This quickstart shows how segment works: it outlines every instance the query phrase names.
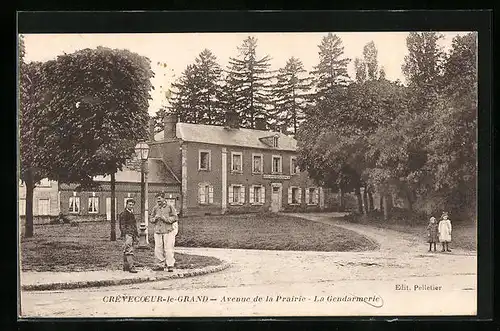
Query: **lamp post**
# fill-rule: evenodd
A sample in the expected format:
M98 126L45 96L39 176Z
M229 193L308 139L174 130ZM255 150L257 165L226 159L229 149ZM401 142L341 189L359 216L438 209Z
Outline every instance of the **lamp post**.
M149 153L149 145L144 142L139 142L135 147L135 151L138 158L141 162L141 216L141 222L139 226L139 248L148 248L148 217L146 207L147 192L146 188L147 174L147 161Z

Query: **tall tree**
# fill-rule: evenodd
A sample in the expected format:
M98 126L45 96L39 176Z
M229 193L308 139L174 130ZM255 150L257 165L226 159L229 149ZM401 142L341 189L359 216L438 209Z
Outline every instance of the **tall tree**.
M25 237L32 237L34 233L33 224L33 191L37 182L48 176L47 170L45 166L47 160L47 156L51 151L53 147L45 141L40 136L39 132L49 125L46 106L47 104L47 93L43 71L43 64L38 62L24 63L21 56L19 67L19 140L20 162L20 180L25 183L26 193L26 202Z
M477 33L471 33L455 37L452 42L452 48L445 62L442 82L443 100L439 107L433 113L433 120L426 133L428 137L428 154L427 169L433 176L433 189L446 198L446 208L467 213L471 216L475 214L476 205L477 137Z
M172 84L173 90L173 95L170 101L169 112L177 114L181 122L204 124L204 118L199 99L200 81L197 68L194 64L190 64L186 68L176 82Z
M367 71L367 78L370 80L374 80L378 78L378 60L377 58L378 52L374 42L372 41L371 41L364 46L363 51L363 56Z
M224 124L224 115L220 106L221 90L221 78L222 70L220 66L217 62L216 56L208 49L204 49L195 60L195 66L198 72L199 82L199 90L198 95L200 108L204 115L203 117L205 124L220 125Z
M338 36L328 32L328 35L323 38L319 46L319 64L315 66L313 71L311 72L315 79L316 85L316 92L314 98L318 101L325 98L325 96L333 91L335 87L346 84L349 78L347 70L347 66L350 61L350 59L343 57L344 53L344 48L341 40Z
M288 128L293 128L293 134L296 134L299 124L304 120L304 110L306 106L306 100L307 94L310 90L310 79L304 76L305 70L302 63L299 59L292 57L287 62L285 67L279 69L277 77L277 82L274 88L273 92L275 108L273 111L273 116L277 121L278 126L284 126Z
M39 131L39 136L47 145L56 147L56 153L50 153L50 163L45 166L51 170L51 176L63 183L80 183L83 187L92 186L94 175L114 175L134 153L134 147L137 141L147 139L148 110L153 73L149 59L127 50L119 50L100 47L96 49L86 49L60 56L46 65L47 85L50 89L50 99L48 116L52 125L45 130ZM111 241L116 239L116 226L115 213L111 214Z
M267 55L258 59L256 50L257 48L257 38L249 36L245 39L239 48L238 46L239 56L235 58L230 58L228 69L228 84L231 85L230 89L234 90L238 110L241 122L244 127L255 128L255 118L259 117L266 118L268 114L268 109L271 103L269 93L271 74L269 69L270 65L270 57Z
M365 80L366 82L367 75L366 66L365 62L361 59L359 58L355 58L354 64L355 70L355 76L356 82L361 83L363 83Z

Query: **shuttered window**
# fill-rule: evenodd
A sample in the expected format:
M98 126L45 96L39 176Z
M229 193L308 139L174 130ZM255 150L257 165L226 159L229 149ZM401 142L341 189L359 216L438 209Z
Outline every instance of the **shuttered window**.
M295 205L300 204L301 202L301 188L299 187L289 187L288 192L288 204Z
M201 204L212 204L213 202L213 197L214 191L213 187L214 186L209 183L199 183L198 190L198 202Z
M319 190L316 188L310 188L306 189L306 200L307 204L312 205L314 205L318 204L319 198Z
M230 204L235 205L240 205L244 204L245 200L245 187L242 185L230 185L228 191L229 199L228 199Z
M265 203L265 187L261 185L254 185L250 187L249 196L249 202L252 204L257 205L261 205Z

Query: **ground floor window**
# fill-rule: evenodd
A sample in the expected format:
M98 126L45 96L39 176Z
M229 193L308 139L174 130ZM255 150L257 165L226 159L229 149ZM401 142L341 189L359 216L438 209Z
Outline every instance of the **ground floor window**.
M38 215L49 215L50 211L50 199L38 199Z
M229 188L228 192L229 198L229 203L233 205L244 204L245 200L245 189L243 185L230 185Z
M74 196L73 196L69 198L69 212L72 213L79 213L80 211L80 197Z
M301 202L301 188L299 187L290 187L289 190L288 199L288 203L291 204L300 204Z
M91 196L93 197L89 197L88 204L88 212L91 213L98 213L99 209L99 197Z
M250 189L250 195L249 199L251 204L264 204L265 202L265 189L266 188L261 185L252 185Z
M200 183L198 186L198 200L200 204L212 204L213 202L213 196L214 192L213 187L211 184L207 183Z
M319 196L319 190L316 188L308 188L306 191L306 200L309 205L314 205L318 204Z

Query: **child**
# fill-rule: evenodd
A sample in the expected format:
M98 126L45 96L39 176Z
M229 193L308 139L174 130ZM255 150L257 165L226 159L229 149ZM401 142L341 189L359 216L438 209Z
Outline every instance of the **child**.
M442 251L444 252L446 247L446 252L451 252L451 251L448 246L449 242L451 242L451 237L452 227L451 222L448 218L447 212L443 213L441 221L439 222L438 231L439 235L439 239L442 244Z
M427 227L428 238L429 248L429 253L431 250L433 244L434 246L434 251L436 251L436 244L439 239L438 236L438 225L436 221L435 217L431 217L429 223Z

